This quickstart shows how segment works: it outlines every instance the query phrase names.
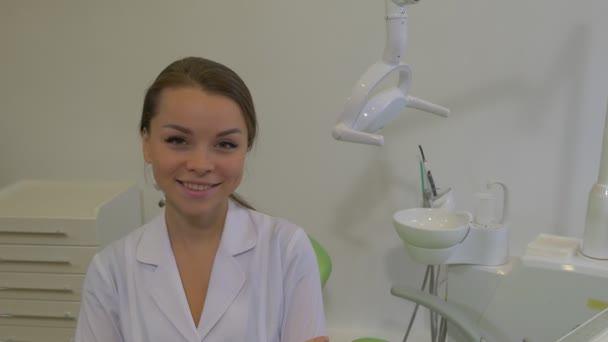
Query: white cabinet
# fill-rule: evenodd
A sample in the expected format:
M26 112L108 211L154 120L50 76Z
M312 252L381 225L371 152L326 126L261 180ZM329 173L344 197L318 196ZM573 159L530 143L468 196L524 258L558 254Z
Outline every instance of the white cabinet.
M68 342L73 340L81 297L84 278L89 264L94 255L109 243L124 236L142 224L141 194L135 185L119 182L68 182L28 180L18 182L0 190L0 342L11 341L44 342Z

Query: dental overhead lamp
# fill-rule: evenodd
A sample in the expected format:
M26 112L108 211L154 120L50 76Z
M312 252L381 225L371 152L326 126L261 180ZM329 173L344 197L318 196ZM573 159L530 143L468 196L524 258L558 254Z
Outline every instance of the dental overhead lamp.
M371 65L353 87L351 95L348 99L341 115L332 132L333 137L338 140L380 146L384 144L384 136L375 133L391 122L407 107L414 108L441 116L446 118L450 111L446 108L415 97L408 94L411 81L411 68L400 60L405 51L407 39L406 21L407 21L406 5L416 4L420 0L386 0L386 19L387 37L385 49L381 60ZM394 73L398 73L398 84L369 97L382 81Z

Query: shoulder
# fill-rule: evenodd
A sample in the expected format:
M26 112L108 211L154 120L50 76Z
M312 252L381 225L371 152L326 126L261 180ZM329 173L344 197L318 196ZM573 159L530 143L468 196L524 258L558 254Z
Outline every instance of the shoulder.
M266 242L276 244L287 255L292 254L298 250L306 247L311 244L307 235L303 228L292 222L284 218L270 215L260 212L243 208L246 211L250 221L255 229L258 236L258 242Z
M156 218L151 221L136 229L120 239L112 242L106 246L95 255L89 266L87 277L92 279L103 280L103 283L116 283L116 278L129 271L128 269L135 261L136 250L140 240L146 231L150 230L157 224L158 218Z
M152 225L154 221L151 221L131 232L127 235L118 240L114 241L102 249L96 256L97 262L104 264L111 264L117 262L121 263L127 260L131 251L134 251L136 246L146 230Z
M318 271L316 256L310 238L303 228L292 222L284 218L269 215L249 209L245 209L250 220L257 234L257 245L258 250L262 250L269 255L275 255L280 260L274 260L279 263L286 279L292 278L296 279L307 274L316 274Z

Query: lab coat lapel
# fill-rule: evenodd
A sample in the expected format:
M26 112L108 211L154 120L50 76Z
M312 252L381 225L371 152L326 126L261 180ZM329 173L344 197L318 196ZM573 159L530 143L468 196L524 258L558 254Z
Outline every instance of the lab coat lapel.
M206 300L198 331L203 340L235 301L246 281L246 274L237 256L255 248L257 235L247 210L230 201L222 238L214 263Z
M150 283L148 284L147 291L162 313L167 319L187 341L194 341L198 340L197 332L190 313L185 295L171 248L166 227L164 213L155 219L143 235L138 245L137 252L137 260L142 263L157 266L150 278Z

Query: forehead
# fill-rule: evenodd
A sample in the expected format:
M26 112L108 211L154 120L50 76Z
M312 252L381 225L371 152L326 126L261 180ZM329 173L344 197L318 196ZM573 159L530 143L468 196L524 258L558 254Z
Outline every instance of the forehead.
M226 96L211 93L195 87L181 87L179 88L168 88L163 90L159 96L157 108L157 113L152 121L152 125L178 124L194 130L199 129L220 129L241 128L244 132L246 128L244 117L239 105L233 100Z

